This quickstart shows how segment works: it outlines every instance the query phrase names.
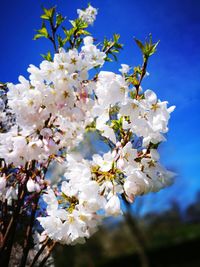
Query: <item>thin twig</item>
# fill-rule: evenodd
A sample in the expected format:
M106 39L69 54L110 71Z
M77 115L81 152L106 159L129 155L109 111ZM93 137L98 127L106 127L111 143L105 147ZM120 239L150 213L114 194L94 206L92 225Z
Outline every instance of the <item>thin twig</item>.
M36 195L35 198L35 204L34 202L31 214L30 222L27 228L25 239L24 238L23 254L20 265L20 267L25 267L28 254L29 251L31 246L32 229L34 224L35 216L39 199L39 195Z
M146 70L148 61L148 57L146 56L144 56L144 60L142 68L142 73L141 73L139 81L137 85L135 85L136 91L136 98L137 98L139 94L139 90L141 85L141 83L146 73Z
M39 265L39 267L43 267L48 259L52 251L56 244L56 242L54 241L49 248L48 251L47 255L45 256Z
M110 46L104 51L102 51L106 54L108 54L113 47L114 47L115 43L116 42L112 42Z
M48 238L47 238L44 243L38 251L33 260L30 266L31 267L33 267L36 262L44 250L48 243L50 239Z
M56 27L54 27L53 21L51 18L50 23L51 28L52 36L49 37L49 38L53 44L55 52L57 52L57 48L55 39Z
M6 230L6 232L4 236L0 253L1 262L4 267L8 266L12 249L13 243L15 236L17 226L18 222L18 219L22 205L23 205L24 200L27 190L26 185L29 178L29 175L28 162L25 167L26 173L26 179L24 183L20 186L19 187L18 197L17 204L14 210L13 215Z

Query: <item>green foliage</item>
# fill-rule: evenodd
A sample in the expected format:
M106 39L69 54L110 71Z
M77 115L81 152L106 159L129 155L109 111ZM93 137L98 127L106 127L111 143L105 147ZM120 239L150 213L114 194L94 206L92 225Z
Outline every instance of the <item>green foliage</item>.
M146 39L144 43L143 43L139 40L135 38L134 39L136 43L140 49L144 57L148 58L149 57L153 55L156 51L156 49L159 43L159 41L155 43L152 42L152 35L150 34L149 36L149 40Z
M60 27L66 19L64 16L56 11L56 7L53 7L49 9L43 7L43 12L44 12L41 16L42 21L42 25L41 29L37 30L37 34L35 34L34 39L35 40L36 40L40 38L46 38L50 40L53 44L55 51L59 50L58 49L58 48L63 47L67 44L70 46L66 47L68 49L76 47L77 48L80 46L83 40L83 36L90 35L90 34L86 29L88 28L88 24L79 18L75 20L70 20L71 28L67 29L67 28L63 26L60 28ZM47 57L47 60L51 60L49 56L45 56L45 58ZM58 33L59 28L60 30L61 28L61 33Z
M41 18L46 20L50 20L53 19L56 9L56 7L53 7L49 9L43 8L44 14L41 15Z
M42 57L48 61L52 61L52 57L50 52L48 50L47 54L41 54Z
M36 40L43 37L48 38L49 36L48 31L47 31L45 23L43 23L41 29L37 30L37 34L34 36L34 40Z
M67 17L64 17L60 14L56 14L56 27L58 27L63 23L66 18Z
M105 37L104 39L102 51L106 53L107 54L106 61L108 61L112 62L114 58L115 61L117 61L117 57L116 54L120 52L120 51L123 47L123 44L119 43L119 41L120 35L118 34L114 34L112 39L109 40Z
M135 86L138 86L139 85L139 81L142 74L142 70L141 66L137 66L132 70L134 70L132 75L126 77L126 80L130 83ZM131 98L135 99L133 98L135 98L135 93L133 92L131 92Z
M62 27L65 35L65 37L63 40L63 42L64 46L66 42L69 42L70 44L70 48L75 48L73 47L79 48L79 47L82 42L83 38L83 36L90 35L90 34L86 29L88 26L88 24L82 20L81 19L77 19L75 20L71 20L69 21L72 26L73 27L68 30L64 27Z
M95 131L96 131L96 124L95 119L94 121L87 125L86 128L86 132L92 131L90 132Z
M66 18L62 14L58 13L55 6L48 9L43 7L43 13L41 16L42 22L42 26L37 32L34 37L34 41L38 39L43 38L49 39L52 43L54 47L56 53L60 47L65 47L65 49L79 48L82 43L84 36L90 35L90 33L87 29L88 25L86 22L79 18L72 20L68 20L72 27L67 27L62 25ZM124 46L119 42L120 36L119 34L114 34L112 38L108 40L105 36L102 46L102 51L106 53L106 61L112 62L113 60L117 61L117 55L121 50ZM145 59L146 59L155 53L157 46L159 42L155 43L152 42L152 37L150 34L149 39L146 39L144 43L137 39L134 40L140 49ZM130 76L126 77L128 81L132 84L137 87L140 85L140 77L144 75L144 72L140 66L134 68L134 73ZM46 55L42 55L45 59L51 61L52 59L49 51ZM60 30L60 32L57 31Z
M62 14L58 13L55 6L48 9L43 7L43 14L40 16L42 20L42 27L38 30L34 37L34 41L41 38L45 38L50 40L54 47L56 53L60 47L65 47L66 51L67 50L75 48L79 48L83 41L84 36L90 35L90 33L87 29L89 25L84 21L82 19L78 18L74 20L68 20L72 27L67 27L62 23L67 19ZM113 61L113 60L117 61L117 54L119 53L123 46L119 41L120 35L114 34L111 39L104 38L102 46L102 51L106 53L107 57L106 56L106 61ZM49 51L48 53L42 55L44 59L51 61L51 56Z
M122 116L120 119L116 120L112 120L112 125L111 126L116 133L118 130L122 130L124 128L122 126L123 120Z

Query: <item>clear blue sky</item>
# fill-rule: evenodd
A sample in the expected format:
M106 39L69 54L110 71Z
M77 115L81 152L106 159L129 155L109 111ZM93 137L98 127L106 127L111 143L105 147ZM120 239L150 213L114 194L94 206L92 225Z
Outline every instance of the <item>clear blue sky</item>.
M174 186L161 192L155 198L157 202L166 204L170 199L178 199L184 207L194 199L196 191L200 189L199 177L200 157L199 153L200 145L200 126L199 121L200 107L199 103L200 95L200 0L145 0L141 1L131 0L90 0L91 4L100 9L95 25L89 29L98 40L102 40L104 36L110 37L114 33L121 33L121 42L125 45L118 62L134 65L138 65L141 61L140 53L133 41L134 36L143 40L150 32L155 40L160 40L158 51L151 59L148 70L150 74L144 84L144 88L154 89L162 100L168 100L170 104L177 106L170 123L170 130L167 143L163 144L161 151L163 163L177 172L178 176ZM17 77L21 74L27 76L26 70L29 64L39 65L41 59L40 54L48 51L51 44L45 40L33 41L34 30L40 27L41 6L51 7L56 4L59 10L70 19L75 18L77 8L86 7L88 1L74 0L46 1L26 0L1 0L0 45L0 62L1 66L0 81L7 82L17 82ZM119 67L119 63L113 65L107 65L106 69L117 71Z

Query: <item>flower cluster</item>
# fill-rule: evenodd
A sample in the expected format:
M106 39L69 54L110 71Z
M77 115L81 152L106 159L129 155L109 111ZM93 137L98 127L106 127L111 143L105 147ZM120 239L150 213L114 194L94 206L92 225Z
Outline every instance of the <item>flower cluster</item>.
M91 161L69 155L68 153L65 175L66 181L62 182L61 189L54 192L49 188L44 199L47 204L47 216L39 218L39 220L48 235L53 239L62 243L72 244L83 241L96 231L97 226L105 216L118 215L122 214L122 210L120 204L120 198L124 197L127 201L132 202L137 195L142 195L149 192L155 192L168 185L172 182L173 173L165 169L159 162L159 154L156 148L159 143L165 140L164 134L168 131L167 127L170 114L174 109L174 107L167 108L167 102L161 102L153 91L147 90L136 97L131 97L130 93L132 89L126 80L125 75L121 75L110 72L101 71L98 75L96 82L92 81L92 87L94 98L93 105L91 109L94 119L95 128L100 134L110 145L110 151L102 155L94 154ZM90 82L88 82L89 87L91 88Z
M114 45L117 47L118 36L114 43L106 43L105 49L95 45L93 37L87 36L79 40L82 45L78 46L71 41L71 46L68 50L61 48L56 52L52 60L43 60L39 67L30 65L28 69L30 75L28 80L20 75L18 84L8 84L7 103L15 115L15 124L9 131L0 134L0 158L4 159L2 164L0 182L0 199L17 199L17 194L22 193L25 187L28 192L28 197L23 199L29 204L35 196L43 196L43 200L46 204L46 212L41 212L37 219L44 229L43 235L61 243L68 244L82 243L96 231L98 226L106 216L114 216L122 214L121 200L133 202L136 196L159 190L172 183L173 173L165 169L159 161L158 145L165 140L165 134L168 130L168 121L175 106L168 107L168 103L160 101L152 90L142 91L141 82L146 73L147 60L142 68L138 68L131 73L132 68L125 64L121 65L120 73L100 71L92 77L91 69L99 70L108 58L108 54ZM108 151L103 154L94 154L90 160L72 152L83 139L84 135L89 130L94 130L107 145ZM46 180L46 175L49 165L53 161L58 161L62 166L64 174L62 180L53 186ZM86 10L78 10L79 19L91 25L96 18L97 10L90 5ZM140 45L145 52L144 57L145 61L157 47L150 42L148 52ZM51 16L47 9L44 18ZM76 34L72 40L78 40Z
M100 51L93 43L92 37L85 37L83 45L79 53L76 48L67 52L63 49L59 49L59 53L55 54L53 62L45 61L41 63L39 68L32 65L27 69L30 74L30 81L21 76L19 78L20 83L16 85L8 84L9 90L7 94L9 104L16 116L16 125L7 133L0 136L0 156L4 158L7 163L13 163L15 166L20 165L25 165L27 161L34 160L41 162L46 161L50 155L55 154L64 147L69 149L75 146L82 138L85 126L90 123L92 118L91 109L93 105L93 100L91 96L91 88L83 82L88 79L88 75L89 70L104 63L105 53Z
M172 182L173 173L165 169L159 162L159 152L153 147L164 139L163 135L167 130L167 124L170 113L175 107L167 108L166 102L157 101L156 95L152 91L147 90L142 98L137 100L131 99L128 93L128 86L122 76L112 73L100 72L98 80L94 87L96 98L93 108L96 122L96 129L102 133L100 134L112 143L110 151L101 156L97 154L94 154L91 161L69 154L67 158L65 177L66 181L62 181L61 190L54 193L51 189L48 189L47 194L44 198L47 204L47 216L39 219L47 234L53 239L63 243L72 244L83 241L96 231L97 226L105 216L118 215L122 214L122 209L120 205L120 199L122 195L127 201L132 202L137 195L142 195L149 192L155 192L168 185ZM114 108L118 110L112 120L110 113ZM116 128L116 124L122 124Z
M78 9L77 12L79 16L79 18L86 22L89 26L89 24L93 24L94 20L95 21L97 13L98 13L96 8L95 8L90 5L84 10Z

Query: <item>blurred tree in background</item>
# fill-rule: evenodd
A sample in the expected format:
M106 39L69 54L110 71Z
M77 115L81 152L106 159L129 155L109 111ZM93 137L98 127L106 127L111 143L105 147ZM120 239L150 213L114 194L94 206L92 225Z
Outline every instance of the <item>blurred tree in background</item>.
M171 208L165 212L159 213L151 212L141 215L130 207L126 208L126 217L107 220L101 230L92 237L84 246L80 245L73 247L65 247L57 246L54 254L55 266L64 267L70 266L79 267L103 267L122 266L127 267L132 266L173 267L177 266L186 267L196 267L200 266L199 248L200 244L200 199L198 194L195 202L189 206L186 210L182 211L179 206L175 201L171 203ZM139 206L140 210L143 204L140 201Z

